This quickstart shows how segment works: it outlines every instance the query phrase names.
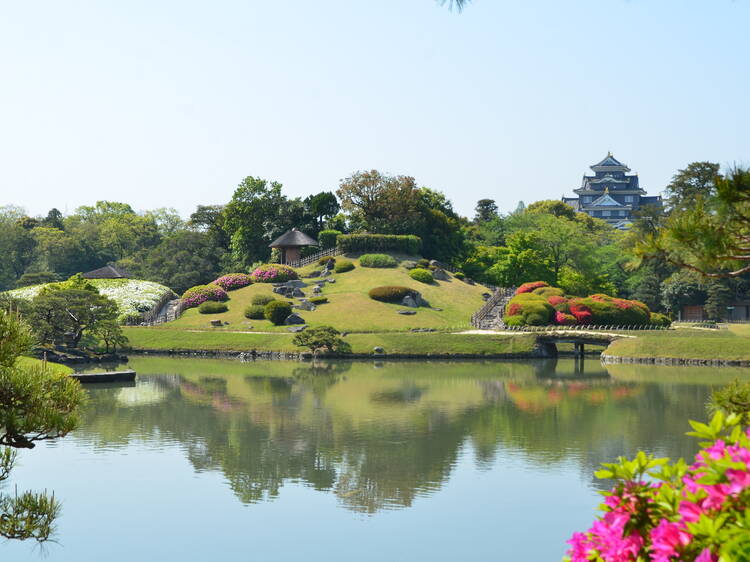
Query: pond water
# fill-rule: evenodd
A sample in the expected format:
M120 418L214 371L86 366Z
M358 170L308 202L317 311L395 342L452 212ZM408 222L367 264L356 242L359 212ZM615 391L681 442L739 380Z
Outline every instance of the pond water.
M293 362L244 362L148 357L130 360L139 377L134 385L89 386L91 399L82 427L64 439L23 452L6 489L53 490L63 506L54 541L43 546L16 542L0 543L0 559L12 561L185 561L224 560L283 561L560 560L571 532L588 528L606 484L592 477L599 464L641 448L659 455L693 456L696 441L684 435L688 418L703 419L710 389L736 378L750 378L747 370L601 365L593 359L579 365L570 360L529 362L335 362L312 365Z

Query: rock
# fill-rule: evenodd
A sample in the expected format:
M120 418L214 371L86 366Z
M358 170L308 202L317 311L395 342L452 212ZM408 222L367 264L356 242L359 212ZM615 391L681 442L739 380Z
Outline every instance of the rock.
M419 306L414 296L410 295L406 295L402 300L401 305L413 308L417 308Z
M314 311L317 307L312 303L305 299L303 299L300 303L294 306L294 308L301 310L308 311Z
M444 269L440 268L436 268L432 273L433 273L433 278L437 280L447 281L451 278L448 274Z
M447 266L443 263L437 260L432 259L434 260L430 260L429 265L434 267L436 268L445 269Z
M316 270L311 272L305 277L312 278L320 277L322 272L320 270Z
M373 348L373 354L379 355L384 354L385 354L385 349L379 346L377 346Z
M328 278L327 281L329 283L334 283L337 281L333 278Z
M292 294L291 296L295 298L303 298L306 296L304 292L300 289L299 288L295 288L294 290L293 288Z
M407 270L415 269L418 266L417 262L408 260L401 263Z
M315 294L320 294L322 291L321 287L317 286L315 286L314 288L313 286L312 293Z
M416 313L416 311L410 310L398 310L397 313L401 315L415 315Z
M434 311L438 311L439 312L443 311L443 309L438 307L432 307L433 312Z
M285 295L286 293L286 288L281 285L276 286L276 285L272 288L272 293Z
M482 298L486 301L490 299L492 295L490 293L484 292L486 293L482 293Z
M231 324L227 321L224 321L224 324L225 326Z
M416 293L415 300L416 302L418 307L430 307L429 302L424 299L420 293Z
M220 320L211 320L210 325L216 327L221 327L223 324L224 323Z
M307 325L302 324L304 325L297 325L287 328L289 332L296 333L298 333L304 331L307 327Z
M302 317L295 313L292 313L286 318L285 323L287 325L297 325L304 324L305 322Z

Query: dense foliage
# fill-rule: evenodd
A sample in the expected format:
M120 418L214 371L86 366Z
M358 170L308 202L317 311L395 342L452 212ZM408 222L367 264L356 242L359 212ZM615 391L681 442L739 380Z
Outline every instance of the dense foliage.
M344 273L352 270L356 267L353 262L349 260L338 260L334 267L334 273Z
M276 300L273 295L265 294L255 294L251 299L251 305L259 305L264 306L270 302Z
M368 268L389 268L397 266L397 261L391 256L387 254L364 254L360 256L360 266Z
M250 285L253 281L251 275L244 273L229 273L231 274L226 274L214 280L213 284L217 285L226 291L230 291Z
M251 276L252 281L258 283L280 283L292 280L298 279L298 275L293 268L285 265L277 264L265 264L253 269Z
M337 242L338 247L341 251L349 253L364 252L381 252L386 251L411 255L419 254L421 249L421 240L418 236L408 235L355 234L339 235Z
M310 328L295 335L293 342L295 345L308 348L313 352L321 350L328 352L345 352L350 350L349 345L340 337L340 332L334 328L329 326L318 326L320 327Z
M265 319L265 304L269 304L267 303L264 304L252 304L247 306L244 311L244 317L251 319Z
M368 294L371 299L386 302L400 302L406 296L415 292L413 290L402 286L379 286L370 290Z
M198 306L207 301L224 301L228 299L228 296L224 289L217 285L213 284L209 284L207 285L201 285L190 288L183 294L181 298L184 305L189 308Z
M198 308L199 314L213 314L222 313L228 311L228 305L224 303L211 301L206 301L201 304Z
M432 273L429 269L415 268L409 271L409 276L413 279L423 283L430 284L434 282L434 278Z
M337 245L337 237L343 233L337 230L331 229L327 230L323 230L318 233L318 242L321 249L335 248Z
M274 300L265 305L264 310L264 317L276 325L282 325L292 312L291 304L285 301Z

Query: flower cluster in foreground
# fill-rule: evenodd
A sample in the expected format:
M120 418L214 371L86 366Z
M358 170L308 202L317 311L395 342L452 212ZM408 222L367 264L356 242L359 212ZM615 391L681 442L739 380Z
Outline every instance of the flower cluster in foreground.
M750 428L743 429L740 415L717 413L709 425L690 421L695 431L689 434L709 441L703 442L693 464L687 465L682 459L671 464L668 459L657 459L641 452L631 461L621 457L617 463L605 464L605 469L596 473L599 478L615 478L618 484L605 494L604 513L585 533L577 532L569 541L568 560L575 562L598 560L609 562L651 560L656 562L681 561L709 562L750 560Z

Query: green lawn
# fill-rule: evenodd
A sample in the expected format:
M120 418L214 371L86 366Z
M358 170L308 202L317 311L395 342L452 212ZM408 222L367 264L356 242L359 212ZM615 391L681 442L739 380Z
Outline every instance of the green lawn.
M447 281L438 281L431 285L421 283L410 278L405 267L379 269L362 268L356 258L348 257L357 265L353 271L333 275L337 283L326 285L321 295L328 297L329 302L318 306L314 312L297 311L310 326L331 325L343 332L375 332L408 331L413 328L431 328L445 330L469 328L471 315L479 309L484 302L481 294L489 290L481 285L470 285L452 277ZM274 326L267 320L250 320L244 317L244 310L251 302L252 297L259 294L273 295L271 284L255 284L229 293L228 309L226 313L206 315L200 314L197 309L189 309L177 320L153 329L183 330L210 329L217 331L286 332L286 328ZM368 295L369 289L382 285L398 285L410 287L420 292L429 303L443 311L420 308L414 316L399 315L395 312L405 307L371 300ZM318 279L303 279L312 286L302 289L308 297L313 296L312 285ZM230 323L222 328L210 328L211 319ZM303 274L312 271L312 266L299 270Z
M49 362L47 362L47 365L50 370L55 373L66 374L70 374L74 372L73 369L65 365ZM38 359L27 357L18 357L16 364L18 366L28 366L39 365L43 362Z
M728 329L711 329L679 328L674 330L637 333L638 337L633 339L624 339L616 341L607 348L606 355L625 357L653 357L695 359L750 360L750 325L731 325Z
M371 333L349 334L345 339L351 346L353 352L358 354L371 353L374 347L381 346L388 353L411 354L509 354L530 352L534 347L535 337L531 335L496 336L436 332L432 333ZM137 350L170 351L200 350L221 351L268 351L293 352L302 350L292 343L293 335L285 332L269 334L243 333L226 331L204 332L147 328L143 327L125 327L124 330L133 348Z

